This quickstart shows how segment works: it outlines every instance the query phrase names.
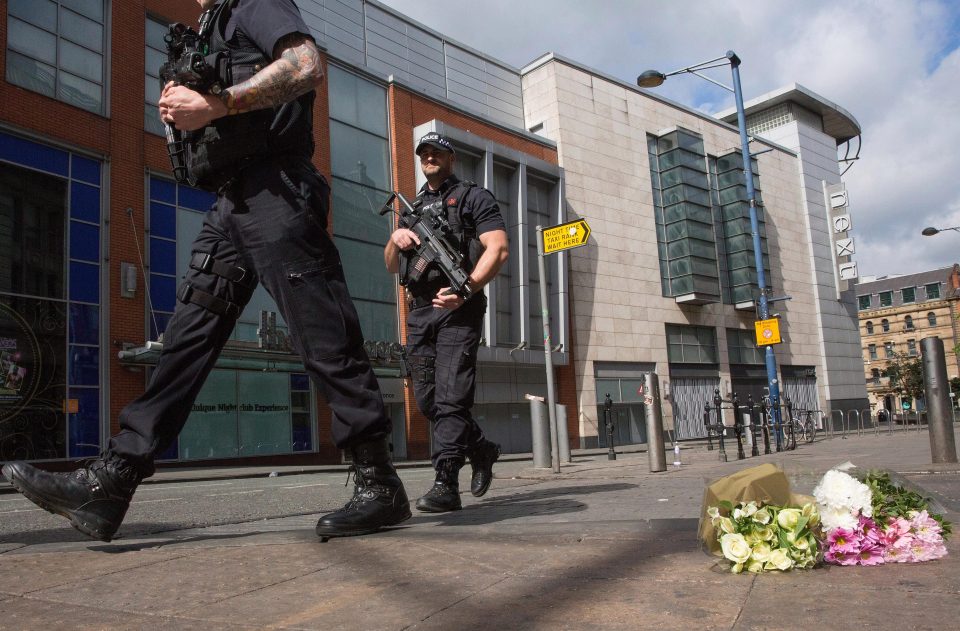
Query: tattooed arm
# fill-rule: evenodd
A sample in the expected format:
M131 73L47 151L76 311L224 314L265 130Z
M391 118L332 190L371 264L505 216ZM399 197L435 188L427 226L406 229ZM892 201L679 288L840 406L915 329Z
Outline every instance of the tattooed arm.
M200 94L183 86L167 85L164 89L159 104L161 119L185 131L200 129L216 118L261 109L280 106L315 88L323 79L319 51L311 38L299 33L294 33L280 39L275 47L274 56L275 60L248 80L230 87L218 96Z
M310 38L300 33L294 33L280 39L277 43L274 56L276 60L248 80L227 89L221 95L221 99L227 108L227 114L236 114L254 110L278 106L290 101L312 90L322 82L323 76L318 48Z

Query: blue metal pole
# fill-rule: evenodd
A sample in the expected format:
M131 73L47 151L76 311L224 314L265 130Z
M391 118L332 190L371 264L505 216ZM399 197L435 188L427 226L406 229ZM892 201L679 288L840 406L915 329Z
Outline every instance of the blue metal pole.
M759 317L764 320L769 318L769 308L762 250L757 213L753 171L746 125L739 70L740 60L733 51L728 51L726 56L730 60L738 125L741 142L741 149L747 193L756 271L759 290ZM779 404L780 395L776 361L772 345L767 345L765 351L765 359L771 408L775 427L780 431L781 419Z

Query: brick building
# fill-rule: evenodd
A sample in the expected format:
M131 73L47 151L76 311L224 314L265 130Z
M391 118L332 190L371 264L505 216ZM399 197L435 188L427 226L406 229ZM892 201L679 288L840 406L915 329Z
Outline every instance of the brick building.
M552 353L559 403L567 406L569 440L574 448L605 444L598 407L607 391L614 398L618 443L645 441L637 382L649 370L661 374L667 419L679 439L700 436L698 410L715 389L760 395L765 378L751 332L756 279L744 255L742 165L737 165L735 127L559 57L548 56L521 70L468 47L373 0L297 0L305 19L323 52L326 77L315 104L315 163L333 185L331 226L394 427L393 445L397 459L428 456L430 432L399 369L406 311L394 278L383 271L382 250L393 224L378 212L393 189L412 197L422 181L413 151L420 135L439 130L457 145L458 175L487 186L499 201L512 239L510 263L487 289L489 304L481 350L475 416L508 453L531 450L528 395L547 391L535 228L582 217L595 229L590 244L546 259ZM173 182L156 105L168 23L196 24L195 0L0 0L0 99L0 374L0 459L67 460L96 454L117 427L119 410L143 390L176 300L176 289L211 195ZM865 395L859 364L848 379L857 354L854 300L831 273L825 203L803 189L811 182L839 183L838 165L822 156L814 174L803 151L784 137L766 141L757 169L765 198L765 247L774 287L794 297L780 312L787 342L777 349L785 391L808 407L862 407ZM161 459L168 463L336 462L342 457L329 440L330 411L307 379L270 297L258 288L199 398L183 432ZM796 132L830 150L860 133L858 124L841 107L798 87L748 104L759 133ZM770 124L772 109L789 109Z
M886 375L887 366L899 357L910 359L918 358L921 352L920 341L928 337L937 337L943 340L946 354L947 374L949 380L960 376L960 357L954 350L960 343L958 331L958 303L960 299L960 264L949 267L912 274L866 278L856 286L865 378L870 399L871 410L875 413L882 409L899 412L905 400L912 407L914 403L904 396Z

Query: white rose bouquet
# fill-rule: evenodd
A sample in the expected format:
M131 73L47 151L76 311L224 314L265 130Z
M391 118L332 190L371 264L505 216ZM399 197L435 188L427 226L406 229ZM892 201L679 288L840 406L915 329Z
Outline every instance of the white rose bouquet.
M820 516L815 504L807 503L801 507L777 506L752 501L735 504L722 500L718 505L709 507L706 512L715 530L724 558L730 561L732 573L750 572L757 573L771 570L808 569L818 564L821 559L818 540Z

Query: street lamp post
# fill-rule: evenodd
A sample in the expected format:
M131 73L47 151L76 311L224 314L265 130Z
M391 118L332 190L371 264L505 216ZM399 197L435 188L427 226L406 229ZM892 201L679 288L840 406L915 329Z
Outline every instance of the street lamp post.
M920 233L924 236L933 236L941 232L949 230L956 231L960 232L960 226L955 227L947 227L943 228L929 227L924 228Z
M640 87L649 88L658 87L670 76L681 74L693 74L734 94L741 145L741 151L744 168L756 272L759 292L759 316L762 321L769 318L769 306L757 212L753 170L746 125L739 70L741 59L732 51L728 51L724 56L664 74L654 70L645 71L638 77L637 82ZM779 390L776 361L772 345L767 345L765 349L765 359L771 408L775 427L779 430L780 425ZM707 77L699 71L720 67L727 64L731 67L733 88Z

